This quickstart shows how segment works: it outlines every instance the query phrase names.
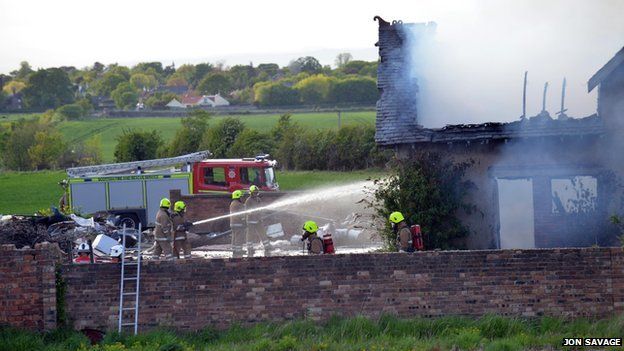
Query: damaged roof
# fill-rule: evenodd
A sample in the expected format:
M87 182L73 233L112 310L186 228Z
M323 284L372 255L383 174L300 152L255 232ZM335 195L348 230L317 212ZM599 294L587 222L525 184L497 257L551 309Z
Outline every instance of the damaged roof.
M601 135L606 131L601 118L596 115L578 119L573 118L559 119L553 119L549 117L538 116L518 121L507 123L492 122L477 124L449 125L443 128L433 129L420 128L412 131L416 135L417 143L424 142L444 143L510 139L517 138L551 137Z

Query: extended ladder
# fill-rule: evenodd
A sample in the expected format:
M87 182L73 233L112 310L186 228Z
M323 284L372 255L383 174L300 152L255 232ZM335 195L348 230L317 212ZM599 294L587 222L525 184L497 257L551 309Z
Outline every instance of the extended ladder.
M136 247L128 248L127 250L133 250L136 255L136 260L126 262L126 239L127 232L124 224L122 231L123 235L122 242L121 267L120 287L119 308L118 331L120 334L123 328L133 326L135 336L138 331L139 297L141 262L141 224L139 224ZM130 306L124 305L127 296L130 300ZM133 322L124 322L124 318L129 319L133 316ZM130 253L129 257L133 257L135 255Z
M88 166L69 168L66 170L69 177L84 177L110 174L112 173L127 172L140 169L143 170L153 167L157 167L170 166L178 164L189 164L207 159L212 154L208 151L202 151L176 157L139 161L100 165Z

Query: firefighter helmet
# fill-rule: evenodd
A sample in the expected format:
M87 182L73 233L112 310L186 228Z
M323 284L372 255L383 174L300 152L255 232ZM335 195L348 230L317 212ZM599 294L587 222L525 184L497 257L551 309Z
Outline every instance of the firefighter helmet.
M251 185L249 188L249 192L252 194L259 192L259 188L255 185Z
M178 201L174 203L174 211L177 212L181 212L185 210L186 206L184 202L182 201Z
M170 208L171 204L170 200L167 198L162 198L160 202L160 207L163 208Z
M80 253L88 253L90 252L89 247L87 243L81 243L78 247L77 252Z
M240 190L235 190L232 194L232 199L239 199L243 196L243 192Z
M396 211L392 213L391 213L389 217L389 220L393 223L397 224L405 220L405 219L401 212Z
M303 230L304 230L309 233L316 233L318 230L318 225L313 221L306 221L303 226Z

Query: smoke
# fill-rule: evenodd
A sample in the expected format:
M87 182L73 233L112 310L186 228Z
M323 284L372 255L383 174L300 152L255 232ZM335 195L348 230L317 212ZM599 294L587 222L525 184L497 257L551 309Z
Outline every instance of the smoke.
M464 3L457 11L450 10L438 13L434 18L421 18L417 20L436 21L437 29L434 37L413 39L411 49L412 66L406 74L417 79L419 85L418 122L426 127L436 127L452 124L498 121L505 122L516 120L522 113L522 88L524 71L528 71L527 99L527 117L541 112L544 82L549 82L546 108L553 117L560 108L562 78L567 77L566 107L568 116L583 117L596 113L596 92L587 93L587 80L623 46L624 23L620 16L624 11L624 1L598 1L564 0L548 1L530 0L525 1L476 1ZM402 20L409 23L415 20L409 17Z

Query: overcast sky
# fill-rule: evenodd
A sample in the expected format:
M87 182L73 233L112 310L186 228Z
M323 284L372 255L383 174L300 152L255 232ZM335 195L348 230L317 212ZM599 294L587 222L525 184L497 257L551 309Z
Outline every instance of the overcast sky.
M116 62L128 65L141 61L160 61L177 64L224 60L226 64L274 62L284 65L290 60L306 54L313 54L324 64L332 64L336 53L350 51L356 59L374 60L378 57L374 45L377 39L377 24L371 19L378 14L388 21L399 19L408 22L434 21L438 24L437 39L448 51L447 63L464 71L455 73L463 80L471 71L482 73L486 70L499 77L483 87L491 89L503 78L519 86L523 71L529 69L530 94L538 96L544 81L550 81L553 87L559 87L563 74L568 77L570 93L580 96L570 105L580 114L593 111L595 97L582 95L587 79L624 45L624 0L489 0L437 1L421 0L297 1L265 0L261 1L119 0L96 1L76 0L37 1L33 0L0 0L0 72L6 73L17 68L20 61L28 60L34 68L67 65L82 67L98 61L106 64ZM474 83L480 80L479 76L470 78Z

